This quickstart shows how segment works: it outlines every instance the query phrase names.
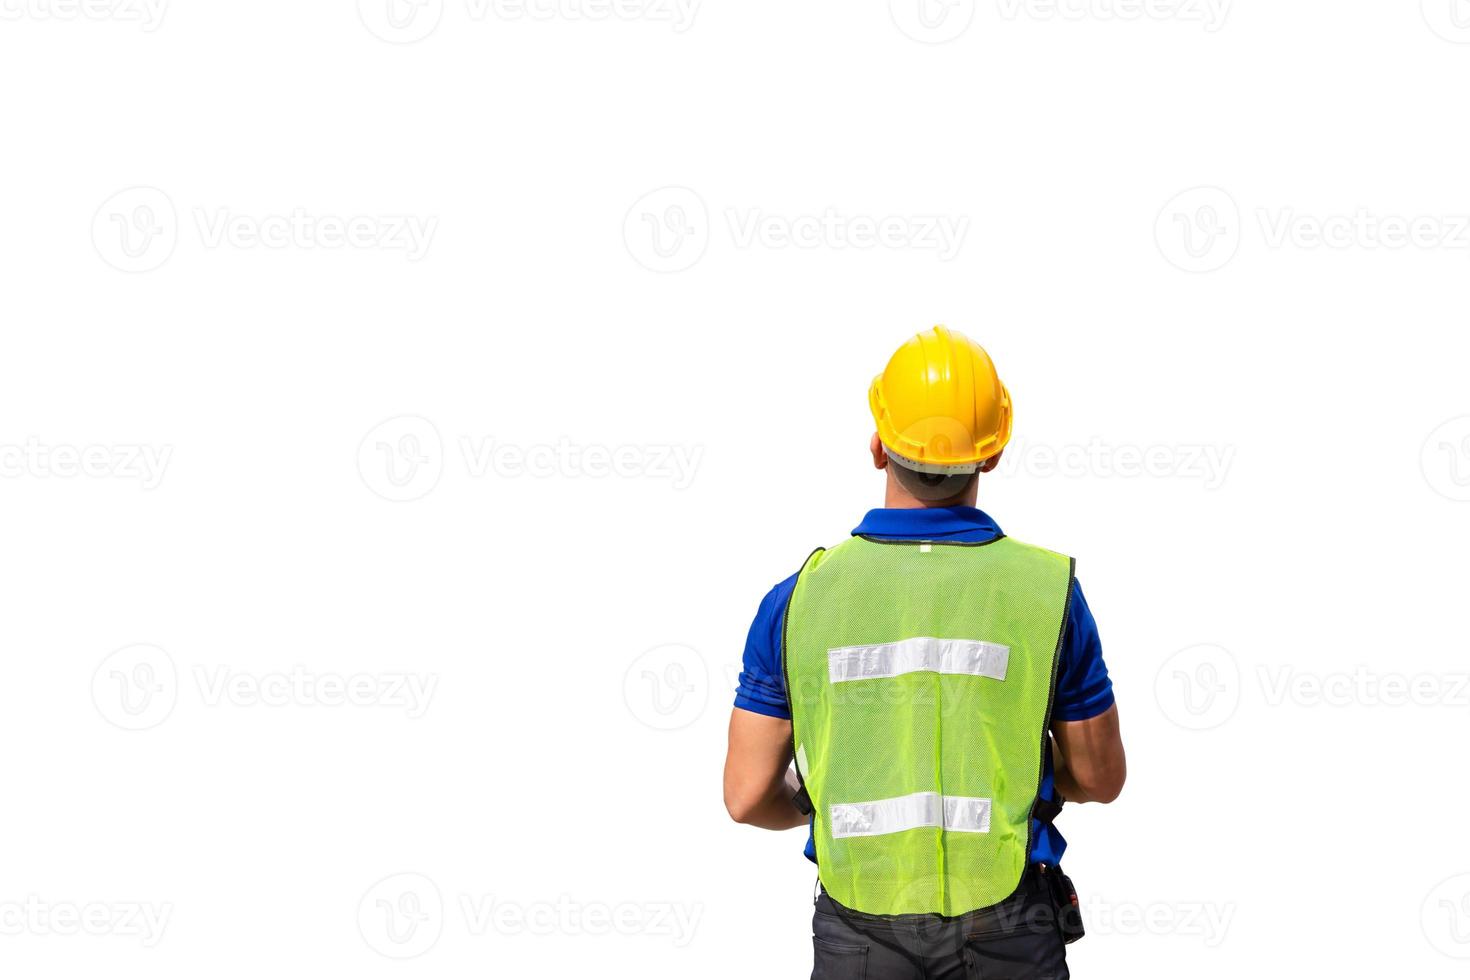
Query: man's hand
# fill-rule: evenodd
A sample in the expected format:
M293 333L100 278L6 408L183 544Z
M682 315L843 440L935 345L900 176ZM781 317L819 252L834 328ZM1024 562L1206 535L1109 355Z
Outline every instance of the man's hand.
M1052 725L1055 786L1068 802L1112 802L1119 795L1126 778L1126 761L1120 733L1118 711L1115 705L1094 718L1075 722L1056 722Z
M767 829L780 830L806 825L808 820L791 801L793 790L787 786L786 777L791 758L792 723L788 720L774 718L737 708L733 710L729 728L728 751L724 774L724 799L728 812L735 821Z

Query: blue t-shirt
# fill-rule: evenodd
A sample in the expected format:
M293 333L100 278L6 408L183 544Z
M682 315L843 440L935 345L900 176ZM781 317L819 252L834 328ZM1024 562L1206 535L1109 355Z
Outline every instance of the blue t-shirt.
M1096 624L1076 579L1060 649L1052 721L1080 721L1100 715L1115 703ZM774 587L762 600L748 635L735 702L737 708L783 719L790 719L781 664L782 627L785 611L798 577L794 574ZM907 509L873 509L852 533L880 539L945 540L970 543L990 541L1003 533L986 513L970 507ZM1058 864L1067 844L1054 826L1034 826L1031 861ZM1053 775L1050 753L1045 754L1041 793L1043 799L1053 797ZM815 862L814 841L808 836L805 855Z

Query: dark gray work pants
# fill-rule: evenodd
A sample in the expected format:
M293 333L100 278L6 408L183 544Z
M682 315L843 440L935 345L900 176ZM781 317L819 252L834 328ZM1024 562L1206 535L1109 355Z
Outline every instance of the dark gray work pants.
M817 898L813 922L814 968L811 980L1069 980L1057 911L1045 874L1034 865L1028 869L1014 896L995 906L957 917L930 915L871 916L846 909L822 891Z

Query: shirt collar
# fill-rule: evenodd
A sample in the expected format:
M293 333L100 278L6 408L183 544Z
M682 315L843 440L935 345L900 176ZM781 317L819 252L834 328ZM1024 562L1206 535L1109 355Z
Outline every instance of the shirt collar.
M938 507L934 508L881 508L870 510L852 534L897 539L916 538L921 539L962 538L972 541L983 541L1002 536L1002 531L991 517L981 510L971 507Z

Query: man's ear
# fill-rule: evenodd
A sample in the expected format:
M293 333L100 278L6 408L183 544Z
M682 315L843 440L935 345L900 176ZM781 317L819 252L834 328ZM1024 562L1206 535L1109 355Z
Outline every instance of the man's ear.
M888 468L888 458L885 450L876 431L872 436L870 442L870 451L872 455L875 468L880 470Z
M979 466L979 472L986 473L993 471L998 465L1003 454L1003 451L981 462Z

